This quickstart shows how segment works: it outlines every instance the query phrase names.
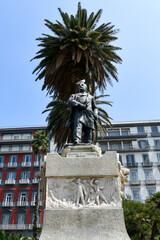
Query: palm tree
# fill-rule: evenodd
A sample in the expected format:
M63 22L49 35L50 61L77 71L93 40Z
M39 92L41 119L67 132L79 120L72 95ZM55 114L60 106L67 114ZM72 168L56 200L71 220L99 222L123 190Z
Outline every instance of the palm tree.
M46 120L48 123L47 131L49 134L50 139L54 138L54 143L56 144L57 150L61 149L64 145L67 142L71 142L72 140L72 136L71 129L70 129L66 127L66 123L69 117L70 111L71 109L67 102L60 100L55 100L53 97L52 100L46 107L46 110L42 113L49 112L48 116L47 116ZM99 105L103 104L112 106L111 102L110 101L100 100L100 99L110 95L98 95L100 96L95 96L96 103L98 110L98 114L97 123L95 126L95 130L93 142L95 143L96 141L97 133L98 129L102 134L106 131L105 127L107 124L111 126L110 118L105 110L102 109Z
M49 145L49 141L46 135L46 132L42 130L40 130L33 135L32 146L34 154L38 155L39 167L39 171L41 171L41 162L42 156L46 154L48 151ZM33 237L36 238L37 236L38 218L40 195L40 178L38 178L38 187L37 191L36 206L34 220Z
M75 90L75 82L81 79L85 79L92 96L94 93L97 85L100 91L106 90L107 82L112 85L112 78L118 81L117 74L117 70L115 66L116 63L121 63L121 58L116 53L116 51L122 49L109 44L117 39L116 35L119 30L115 29L111 23L104 23L97 27L96 26L100 18L102 12L101 8L95 15L93 11L88 17L86 9L82 9L80 3L78 3L78 9L75 16L70 16L59 9L58 9L63 20L63 24L58 21L55 24L48 20L45 20L45 24L51 31L53 35L43 34L44 36L36 39L41 42L38 46L41 48L33 59L41 59L39 64L32 72L37 74L36 80L44 79L42 90L46 89L49 95L54 95L54 99L58 98L63 101L67 101L69 97Z

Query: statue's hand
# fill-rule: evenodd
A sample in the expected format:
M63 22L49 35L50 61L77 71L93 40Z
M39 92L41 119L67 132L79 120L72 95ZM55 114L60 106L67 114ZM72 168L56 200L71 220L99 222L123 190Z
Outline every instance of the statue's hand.
M80 110L82 110L86 109L87 106L85 104L79 103L78 106Z

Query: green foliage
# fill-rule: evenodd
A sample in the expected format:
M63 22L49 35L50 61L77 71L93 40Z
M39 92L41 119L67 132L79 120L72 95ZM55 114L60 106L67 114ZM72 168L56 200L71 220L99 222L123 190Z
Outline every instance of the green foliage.
M58 22L57 20L55 24L48 20L45 20L45 24L51 31L53 35L43 34L44 36L36 39L41 42L38 46L41 48L33 59L41 59L39 64L32 72L37 74L36 81L45 78L42 90L46 89L49 94L54 94L55 100L58 96L59 100L67 101L69 97L75 90L75 82L85 78L92 95L95 91L95 87L98 86L99 90L105 90L107 82L112 85L112 78L118 81L117 74L117 70L114 64L121 63L121 59L115 52L121 48L112 46L110 43L118 38L115 36L119 31L110 23L104 23L98 27L96 27L102 13L102 8L95 14L93 11L88 17L86 9L82 9L80 3L78 3L78 9L75 16L70 16L59 8L59 10L63 23Z
M10 234L6 234L5 231L1 230L0 233L0 240L21 240L22 239L20 235L18 236L17 236L13 233ZM23 237L23 240L29 240L31 239L27 237ZM33 238L32 238L32 240L37 240Z
M47 139L46 132L42 130L41 130L37 132L33 135L32 145L33 151L33 152L38 155L43 155L47 153L48 152L49 144L49 140Z
M125 222L127 231L132 240L160 240L160 192L157 193L152 195L152 197L148 198L145 203L137 202L136 202L132 200L128 197L126 197L128 198L123 200L123 205Z
M51 140L53 138L57 148L58 149L62 148L65 143L67 142L71 142L72 140L72 136L71 131L70 129L66 127L66 123L69 117L71 108L70 107L66 102L59 100L55 100L53 99L47 106L45 111L42 113L47 112L49 112L47 119L46 119L48 123L47 131L49 134ZM103 134L106 130L104 124L106 125L107 124L111 125L110 118L105 110L98 106L102 104L112 106L110 101L101 101L100 99L105 97L109 95L100 95L95 97L96 103L98 110L98 117L94 136L95 136L94 142L96 142L97 130L98 128Z

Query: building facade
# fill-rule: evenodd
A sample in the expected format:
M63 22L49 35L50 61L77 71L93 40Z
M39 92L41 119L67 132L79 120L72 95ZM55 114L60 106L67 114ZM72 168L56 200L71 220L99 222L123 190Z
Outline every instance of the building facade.
M26 127L22 128L6 128L0 129L0 228L7 231L11 231L13 230L19 232L28 233L32 229L35 210L35 203L37 194L37 190L38 182L36 178L36 174L39 170L39 166L38 157L34 155L32 151L31 142L33 138L33 134L37 131L45 129L47 127ZM40 202L40 206L38 220L41 226L43 222L43 212L42 201ZM42 200L42 192L41 194L41 200Z
M124 195L130 195L133 200L139 200L143 202L154 193L160 191L160 120L146 121L125 122L121 122L113 123L113 128L106 128L106 132L103 137L99 132L98 141L99 145L102 149L103 152L107 151L111 151L116 150L119 154L119 159L124 167L130 168L130 182L125 185Z

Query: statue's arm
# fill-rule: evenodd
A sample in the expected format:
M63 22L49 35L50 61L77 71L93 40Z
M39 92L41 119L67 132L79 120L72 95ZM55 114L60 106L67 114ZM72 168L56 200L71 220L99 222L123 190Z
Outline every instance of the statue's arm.
M95 98L93 96L92 102L92 106L95 118L99 117L98 116L98 107L97 109Z
M75 95L71 95L71 96L68 101L68 104L73 107L78 107L83 110L84 108L85 110L87 106L83 104L76 100L75 99Z
M72 94L69 99L68 102L69 105L72 106L78 106L79 104L79 102L75 100L75 96Z

